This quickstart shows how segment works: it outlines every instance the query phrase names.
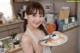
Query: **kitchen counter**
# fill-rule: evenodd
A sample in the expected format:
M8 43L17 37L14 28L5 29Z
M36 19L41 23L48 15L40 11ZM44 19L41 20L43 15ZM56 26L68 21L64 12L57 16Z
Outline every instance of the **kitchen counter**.
M52 47L52 53L79 53L79 34L80 26L75 26L77 27L74 27L65 31L61 32L63 33L68 37L68 41L64 44L54 47Z
M9 23L4 24L0 24L0 27L11 25L24 22L23 20L17 20L17 21Z
M65 31L61 32L68 36L68 40L65 44L58 46L51 47L53 48L51 49L52 51L52 53L78 53L78 48L79 42L78 44L79 38L78 40L79 34L79 32L80 26L75 26L77 27L74 27ZM20 47L15 49L14 49L8 52L9 53L15 53L21 51L23 49Z
M77 26L73 27L67 30L61 32L63 33L73 29L78 27L79 29L80 27L80 26Z

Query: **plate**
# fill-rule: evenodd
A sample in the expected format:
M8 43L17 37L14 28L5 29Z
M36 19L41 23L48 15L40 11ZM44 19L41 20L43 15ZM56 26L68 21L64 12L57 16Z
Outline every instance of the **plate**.
M46 43L46 41L49 36L49 35L44 37L43 40L45 40L40 42L41 45L50 46L56 46L61 45L67 42L68 41L68 37L67 36L63 34L59 34L60 38L59 40L50 42L51 43Z

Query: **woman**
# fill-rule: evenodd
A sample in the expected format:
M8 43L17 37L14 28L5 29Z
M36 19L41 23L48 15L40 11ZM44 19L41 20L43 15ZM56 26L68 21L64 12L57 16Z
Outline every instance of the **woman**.
M43 24L43 23L45 19L44 18L44 13L45 15L44 10L41 4L40 3L31 1L31 2L28 3L27 8L25 12L26 12L25 17L26 20L27 18L27 25L26 30L22 37L21 45L24 52L25 53L51 53L50 47L43 46L39 44L39 40L42 40L44 36L46 36L48 34L42 24Z

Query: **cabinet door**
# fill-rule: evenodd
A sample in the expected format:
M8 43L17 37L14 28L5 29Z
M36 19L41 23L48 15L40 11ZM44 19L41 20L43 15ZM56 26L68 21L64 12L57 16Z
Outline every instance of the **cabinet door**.
M20 31L21 33L24 32L23 23L24 22L20 23L19 24Z
M8 30L6 26L2 26L4 27L0 27L0 32Z
M17 24L12 24L14 25L9 25L8 28L8 30L15 29L15 28L19 28L19 25Z
M6 37L8 37L9 36L8 31L3 31L5 32L0 32L0 39Z
M9 30L9 35L13 33L20 33L20 29L18 28L14 28L16 29Z

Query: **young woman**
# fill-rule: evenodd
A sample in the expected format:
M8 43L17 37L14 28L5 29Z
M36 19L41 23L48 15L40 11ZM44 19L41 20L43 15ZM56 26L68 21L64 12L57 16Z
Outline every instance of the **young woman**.
M40 3L31 1L31 2L28 3L27 8L25 12L26 12L25 17L26 20L27 18L27 25L26 30L22 37L21 44L22 48L24 52L25 53L51 53L50 47L43 46L39 44L39 40L42 40L44 36L46 36L48 34L42 24L43 24L44 20L45 20L44 15L45 15L44 10L41 4Z

